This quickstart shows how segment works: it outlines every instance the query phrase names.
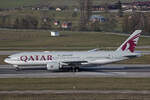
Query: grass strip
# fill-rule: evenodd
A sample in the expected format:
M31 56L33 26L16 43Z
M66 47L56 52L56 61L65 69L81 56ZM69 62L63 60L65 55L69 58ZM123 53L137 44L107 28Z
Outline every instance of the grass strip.
M81 47L81 49L85 47L86 48L96 48L115 47L119 47L125 40L128 36L113 34L109 34L106 32L90 32L68 31L61 31L60 34L62 36L58 37L50 37L50 33L49 31L41 30L19 30L0 30L0 48L5 48L9 47L16 48L37 48L47 48L47 50L50 50L54 48L58 48L59 50L59 47L68 48L70 47L71 48ZM150 45L150 39L147 37L141 37L139 42L138 46Z
M0 79L0 91L5 91L22 90L150 90L150 78L3 78L5 79Z

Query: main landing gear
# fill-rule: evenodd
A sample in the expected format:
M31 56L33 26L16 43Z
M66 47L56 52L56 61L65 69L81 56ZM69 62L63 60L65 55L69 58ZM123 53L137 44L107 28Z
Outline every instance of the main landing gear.
M82 64L73 64L69 65L71 66L71 72L79 72L79 66Z
M71 67L71 71L74 72L79 72L79 67Z
M79 72L80 70L79 66L81 65L77 64L69 64L71 65L63 66L60 68L60 71L65 72Z

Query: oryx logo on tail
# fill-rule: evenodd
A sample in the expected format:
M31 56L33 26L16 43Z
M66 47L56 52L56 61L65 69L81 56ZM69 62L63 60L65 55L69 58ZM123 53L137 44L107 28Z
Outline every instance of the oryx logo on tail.
M121 51L130 50L130 52L134 52L134 50L138 41L140 34L138 34L132 38L123 45L121 49L123 50Z
M138 42L140 36L141 30L136 30L123 44L116 50L119 51L123 51L121 52L125 51L128 51L133 53Z

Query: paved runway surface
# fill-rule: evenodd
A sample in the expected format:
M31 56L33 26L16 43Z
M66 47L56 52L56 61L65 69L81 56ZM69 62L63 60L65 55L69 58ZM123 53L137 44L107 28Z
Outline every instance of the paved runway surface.
M109 65L97 67L89 68L82 68L81 67L80 72L53 72L47 71L45 67L43 66L28 66L28 68L23 68L23 70L17 71L10 65L0 65L0 78L46 78L63 77L150 77L150 65Z

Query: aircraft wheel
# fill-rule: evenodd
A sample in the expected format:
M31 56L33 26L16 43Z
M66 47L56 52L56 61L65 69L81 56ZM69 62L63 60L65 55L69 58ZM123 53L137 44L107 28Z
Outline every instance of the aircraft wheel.
M79 72L79 68L77 67L78 68L74 67L72 68L72 72Z
M15 68L16 71L20 71L21 69L18 67Z
M75 72L79 72L79 68L75 68Z

